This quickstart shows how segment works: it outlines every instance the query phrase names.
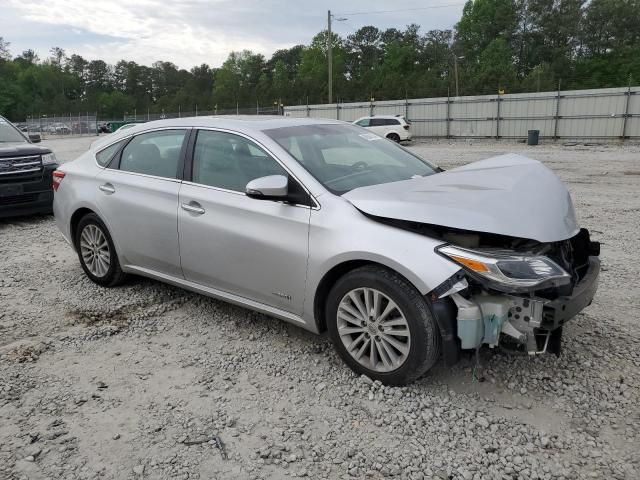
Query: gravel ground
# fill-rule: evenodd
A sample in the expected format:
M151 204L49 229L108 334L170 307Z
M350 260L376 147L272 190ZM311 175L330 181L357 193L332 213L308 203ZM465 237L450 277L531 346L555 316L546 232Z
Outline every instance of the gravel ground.
M506 143L417 143L411 148L446 168L505 152L524 152L545 162L568 183L582 224L603 244L601 286L593 305L565 328L564 356L515 357L487 349L482 352L486 381L474 381L471 357L451 369L439 365L412 386L392 389L351 373L334 353L328 340L271 318L146 279L132 278L123 288L101 289L86 279L70 247L65 244L51 217L29 217L0 222L0 478L124 479L128 478L275 479L294 477L324 478L491 479L636 479L640 477L640 334L636 328L640 311L639 269L633 259L640 248L640 147L541 145L535 148ZM70 160L95 138L46 141L62 160Z

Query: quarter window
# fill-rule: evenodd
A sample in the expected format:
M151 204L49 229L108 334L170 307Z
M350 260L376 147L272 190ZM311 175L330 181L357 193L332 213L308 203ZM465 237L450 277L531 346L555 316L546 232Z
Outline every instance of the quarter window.
M370 126L370 119L366 118L361 120L360 120L357 122L356 123L357 125L362 127L366 127Z
M117 142L102 150L96 154L96 161L100 166L105 167L109 164L115 154L125 142L127 140L122 140Z
M186 135L186 130L164 130L139 135L134 137L123 150L120 162L120 170L167 178L176 178L182 145Z
M201 184L235 191L244 192L247 184L254 179L270 175L287 175L286 171L271 157L254 143L240 136L223 132L200 130L195 145L193 161L192 181Z

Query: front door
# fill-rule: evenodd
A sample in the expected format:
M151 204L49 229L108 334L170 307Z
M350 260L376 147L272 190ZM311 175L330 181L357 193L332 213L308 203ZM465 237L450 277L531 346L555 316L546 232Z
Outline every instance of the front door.
M288 174L278 162L252 141L240 135L210 130L199 130L193 152L192 181L183 183L179 197L178 222L182 270L186 280L231 293L300 315L303 307L307 267L310 208L277 201L251 199L244 194L246 184L253 179L269 175Z

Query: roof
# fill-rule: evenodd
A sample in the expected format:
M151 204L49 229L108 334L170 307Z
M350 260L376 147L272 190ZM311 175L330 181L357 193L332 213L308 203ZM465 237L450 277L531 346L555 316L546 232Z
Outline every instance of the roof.
M345 122L327 119L309 118L301 118L278 116L254 115L239 115L237 116L225 115L223 116L208 116L186 117L153 121L140 124L145 129L163 127L218 127L241 131L249 130L253 131L258 130L304 125L327 124L342 124Z
M91 149L101 148L122 138L145 131L165 127L189 128L194 127L216 127L250 135L255 132L278 128L307 125L336 124L344 124L348 122L318 118L302 118L278 116L254 115L241 115L235 116L225 115L223 116L206 116L174 118L140 123L133 127L125 129L119 129L115 132L92 143Z
M373 115L369 115L363 116L358 119L371 118L395 119L404 118L404 115L383 115L375 114Z

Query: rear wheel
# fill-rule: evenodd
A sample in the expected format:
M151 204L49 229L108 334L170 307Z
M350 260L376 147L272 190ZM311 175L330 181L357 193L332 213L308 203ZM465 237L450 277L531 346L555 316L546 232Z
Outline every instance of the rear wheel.
M347 365L358 374L363 374L389 385L402 385L415 380L433 366L440 354L440 344L439 333L427 301L406 279L395 272L376 266L365 266L352 271L337 281L329 294L326 311L328 331L335 348Z
M75 243L81 265L86 275L97 284L110 287L123 283L125 275L121 269L116 251L112 240L107 228L97 215L92 213L84 216L80 221L75 233Z
M401 142L400 141L400 137L398 134L394 133L391 133L387 135L387 138L397 143Z

